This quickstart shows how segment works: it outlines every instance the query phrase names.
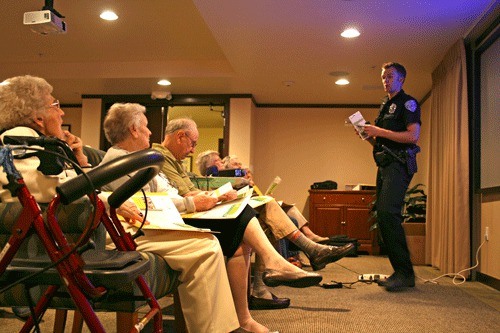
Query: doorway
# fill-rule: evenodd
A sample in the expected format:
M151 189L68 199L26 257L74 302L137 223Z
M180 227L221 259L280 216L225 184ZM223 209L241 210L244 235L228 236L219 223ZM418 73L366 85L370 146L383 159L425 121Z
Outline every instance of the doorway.
M162 143L164 136L164 131L168 121L172 119L185 117L193 119L197 123L200 136L199 137L197 148L194 156L189 156L185 161L185 165L188 172L199 173L194 163L198 154L206 150L213 150L218 151L221 156L226 156L228 152L229 114L229 102L230 96L226 95L174 95L171 100L152 100L150 96L142 95L122 95L118 96L114 95L101 96L102 100L101 124L103 122L107 111L113 104L119 102L138 103L146 107L146 116L148 120L148 126L152 133L150 143ZM100 141L100 149L107 150L111 145L106 139L103 130L101 130Z

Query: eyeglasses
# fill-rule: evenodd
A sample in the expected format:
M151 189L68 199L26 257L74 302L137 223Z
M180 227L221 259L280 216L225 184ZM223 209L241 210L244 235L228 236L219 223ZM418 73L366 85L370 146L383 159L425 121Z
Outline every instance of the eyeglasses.
M58 109L60 108L60 104L59 100L55 100L54 102L50 104L51 109L53 107Z
M189 139L191 148L195 148L197 145L197 141L194 140L190 138L187 134L188 133L185 133L185 137Z

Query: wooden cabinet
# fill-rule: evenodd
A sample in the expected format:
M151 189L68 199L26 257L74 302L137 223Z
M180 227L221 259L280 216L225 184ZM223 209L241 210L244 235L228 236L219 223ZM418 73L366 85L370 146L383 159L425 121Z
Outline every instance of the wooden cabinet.
M349 237L358 239L360 246L358 251L367 252L370 254L379 254L379 249L376 231L369 231L372 222L370 219L371 204L374 199L375 191L348 191L326 190L309 190L310 195L309 200L309 220L310 228L316 233L323 236L346 235Z

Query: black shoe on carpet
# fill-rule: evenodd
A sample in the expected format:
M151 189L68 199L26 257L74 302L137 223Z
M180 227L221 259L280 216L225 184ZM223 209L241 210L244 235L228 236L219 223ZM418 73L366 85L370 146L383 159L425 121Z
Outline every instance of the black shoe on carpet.
M290 303L290 298L280 298L271 293L272 297L271 299L261 298L256 297L252 295L249 296L248 305L249 303L249 309L252 310L279 309L283 309L289 307Z

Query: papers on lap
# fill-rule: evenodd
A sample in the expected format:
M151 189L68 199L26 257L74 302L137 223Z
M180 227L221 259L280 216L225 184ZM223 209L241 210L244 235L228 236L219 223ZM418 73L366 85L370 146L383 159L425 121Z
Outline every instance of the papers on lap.
M231 201L221 202L211 209L207 211L184 214L181 214L182 218L216 219L233 219L239 216L245 207L245 206L249 204L250 198L253 192L254 191L247 186L246 186L238 191L237 199ZM218 193L214 195L218 197L233 189L229 183L229 187L225 185L217 189Z
M250 198L249 205L253 208L255 208L260 206L266 204L272 200L273 200L273 197L267 196L255 196Z
M220 187L212 191L211 196L217 198L233 190L232 184L229 182L226 183ZM244 189L243 187L242 191Z
M219 188L226 183L229 182L232 184L233 188L240 188L246 185L250 182L246 179L241 177L214 177L210 176L208 177L192 177L190 178L193 183L198 189L207 191Z
M146 193L146 199L141 192L131 197L131 199L137 206L144 215L146 212L146 204L148 208L146 219L151 223L143 225L143 229L188 231L201 232L211 232L211 229L203 229L194 227L187 224L183 221L181 216L171 199L166 194L158 193ZM139 228L141 223L136 222L135 226Z

